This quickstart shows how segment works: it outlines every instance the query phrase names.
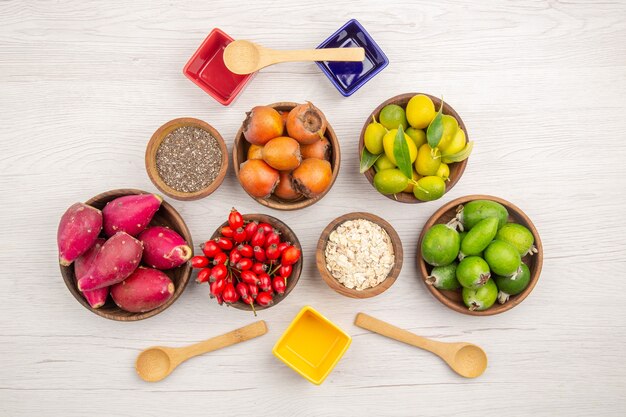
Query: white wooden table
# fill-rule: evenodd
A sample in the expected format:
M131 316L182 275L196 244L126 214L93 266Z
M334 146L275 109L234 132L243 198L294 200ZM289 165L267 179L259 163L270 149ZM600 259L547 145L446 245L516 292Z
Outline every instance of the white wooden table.
M269 1L262 5L229 1L116 1L0 1L0 221L0 259L3 301L0 305L0 416L328 415L576 415L623 416L626 412L626 228L623 217L626 200L626 3L581 1L476 2L430 1ZM244 212L266 212L284 219L299 235L307 262L297 289L282 304L261 314L271 331L262 338L193 359L160 384L146 384L134 373L134 359L141 349L153 344L185 345L252 322L253 316L209 302L206 287L191 283L180 299L164 313L140 323L110 322L86 311L70 296L58 272L55 241L58 218L68 205L109 189L131 187L155 191L145 172L143 158L146 141L160 124L179 116L199 117L217 127L230 145L246 111L255 105L284 100L313 101L325 112L340 138L343 158L339 178L327 196L316 205L297 212L279 212L262 207L247 196L231 173L211 197L195 202L170 201L185 218L197 243L208 237L232 205ZM449 311L428 293L417 274L413 256L420 227L439 206L456 197L477 192L501 196L525 210L540 231L545 249L544 269L536 289L522 305L500 316L476 318ZM358 172L357 141L364 119L377 104L391 96L412 90L443 96L461 114L476 145L463 179L437 203L404 206L378 195ZM262 70L233 105L224 109L182 75L183 66L212 27L276 48L314 47L353 16L365 25L392 63L351 98L343 98L313 63L286 64ZM402 273L393 288L373 300L351 300L336 294L323 283L313 264L318 235L333 217L355 210L368 210L390 221L402 238L406 256ZM309 303L354 336L352 346L322 387L310 384L272 357L271 347L300 308ZM475 380L464 380L433 355L356 328L351 322L360 310L423 335L446 341L468 340L482 345L490 357L487 373Z

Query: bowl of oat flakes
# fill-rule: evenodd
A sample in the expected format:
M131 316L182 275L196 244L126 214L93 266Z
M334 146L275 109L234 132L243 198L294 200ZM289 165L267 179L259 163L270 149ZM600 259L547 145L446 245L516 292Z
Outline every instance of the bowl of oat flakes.
M317 267L323 279L330 288L343 295L353 298L369 298L380 294L389 288L396 280L402 267L403 253L401 241L395 229L385 220L370 213L360 212L352 212L334 219L323 231L318 242L316 257Z

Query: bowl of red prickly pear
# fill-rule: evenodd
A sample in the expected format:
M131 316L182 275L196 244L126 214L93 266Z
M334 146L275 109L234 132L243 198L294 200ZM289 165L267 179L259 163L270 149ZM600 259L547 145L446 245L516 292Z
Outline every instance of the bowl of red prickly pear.
M119 321L137 321L157 315L173 304L183 292L191 276L191 266L189 260L193 255L191 234L179 213L158 195L135 189L118 189L102 193L82 203L75 203L67 209L61 218L57 235L60 269L65 283L71 293L81 305L101 317Z
M262 205L279 210L296 210L312 205L324 197L334 184L339 172L341 160L339 142L333 129L322 111L311 103L280 102L264 106L256 106L246 113L246 117L235 137L233 148L233 164L236 175L243 189L253 198Z
M220 305L226 304L241 310L256 312L270 307L279 303L291 292L298 282L302 269L302 255L300 243L292 230L283 222L271 216L262 214L242 214L233 208L222 225L217 229L209 240L200 245L203 254L194 256L191 260L191 265L199 270L195 281L209 285L210 297Z

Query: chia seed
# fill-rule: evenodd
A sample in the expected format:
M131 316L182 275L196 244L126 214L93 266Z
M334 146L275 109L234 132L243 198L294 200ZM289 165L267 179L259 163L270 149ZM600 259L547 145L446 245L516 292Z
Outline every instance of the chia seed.
M218 141L206 130L190 126L186 126L175 129L164 138L156 153L156 167L159 175L168 186L180 192L190 193L198 191L210 185L217 177L221 168L222 153Z

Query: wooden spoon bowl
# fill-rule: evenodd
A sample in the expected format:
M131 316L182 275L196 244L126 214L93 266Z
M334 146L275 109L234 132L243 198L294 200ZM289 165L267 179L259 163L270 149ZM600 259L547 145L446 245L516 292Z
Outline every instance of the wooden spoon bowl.
M423 94L431 98L437 111L441 104L441 99L424 93L407 93L395 96L383 102L369 115L364 124L360 135L359 144L359 159L361 155L364 147L364 139L365 131L374 116L378 122L380 113L383 107L390 104L395 104L405 108L412 97L418 94ZM468 158L461 162L449 164L450 172L449 181L446 182L446 193L454 187L463 174L467 164ZM395 201L405 203L424 203L425 201L419 200L412 194L402 192L394 195L382 194L386 197ZM448 103L444 102L443 110L443 114L451 115L458 121L459 127L466 133L466 142L469 142L469 133L463 121L460 116ZM376 173L373 167L363 174L374 188L373 180Z
M137 321L157 315L171 306L182 294L191 276L191 267L188 262L176 268L163 271L173 282L175 286L175 292L167 302L158 308L142 313L133 313L120 309L112 300L110 296L102 307L95 309L90 306L77 287L73 264L69 266L60 266L62 276L67 288L78 302L93 313L105 318L118 321ZM180 234L186 241L189 246L193 247L192 237L183 219L173 207L164 200L148 226L166 226ZM102 210L108 202L121 196L139 194L147 194L148 192L135 189L116 189L99 194L86 201L86 204Z
M172 198L185 201L201 199L211 194L220 186L224 179L228 168L228 150L223 139L217 130L207 123L201 120L193 118L178 118L170 121L161 126L152 136L147 145L145 156L145 162L146 170L150 179L157 188L163 193ZM204 130L210 133L217 141L221 151L221 165L220 170L215 180L204 188L194 192L183 192L175 189L166 184L159 174L156 164L156 157L158 149L165 138L173 131L181 127L185 127L190 126Z
M289 242L302 251L302 248L298 239L292 229L283 222L273 216L262 214L243 214L244 221L251 221L264 222L268 223L280 232L282 240ZM262 306L255 304L254 309L258 311L270 308L276 305L286 298L295 287L301 275L304 255L302 252L300 259L292 267L292 272L287 280L285 292L282 296L275 294L273 299L274 303L269 306ZM231 305L236 309L243 310L252 311L251 306L240 300ZM217 228L211 237L212 240L220 235L220 231L222 227L227 225L229 222L224 222Z
M403 250L401 241L396 231L388 222L381 218L370 213L362 212L352 212L336 218L324 229L318 241L316 253L316 262L318 271L328 286L340 294L353 298L368 298L376 296L382 293L392 286L396 280L401 270L403 261ZM359 290L348 288L336 280L328 270L326 260L325 251L330 233L343 223L349 220L355 220L357 219L364 219L375 223L385 230L391 239L395 260L394 264L386 279L376 286L363 290Z
M261 204L267 207L280 210L295 210L310 206L323 198L332 187L338 175L341 161L339 141L332 127L328 122L325 136L331 144L331 149L330 162L332 170L332 178L330 183L325 191L319 195L313 198L302 197L296 200L289 201L283 200L273 195L267 198L259 198L249 195L254 199ZM235 137L233 149L233 164L236 176L239 178L239 173L240 165L246 161L248 151L250 144L245 138L243 134L243 123ZM292 102L279 102L268 105L278 111L288 112L298 105L298 103Z
M487 316L502 313L511 309L518 305L530 294L537 283L541 272L543 261L543 249L540 237L533 223L523 211L513 204L503 199L487 195L468 195L454 200L446 204L436 211L425 224L420 234L417 250L417 265L423 281L428 289L435 298L448 307L460 313L476 316ZM482 311L470 311L463 302L460 289L455 291L440 290L426 283L426 279L430 274L433 267L425 262L421 254L422 239L427 231L435 224L445 224L455 217L457 206L479 199L496 201L506 207L509 213L509 221L520 224L528 228L534 236L534 244L539 253L524 256L522 260L529 268L531 276L529 284L524 291L516 295L511 296L505 304L496 303L489 309Z

